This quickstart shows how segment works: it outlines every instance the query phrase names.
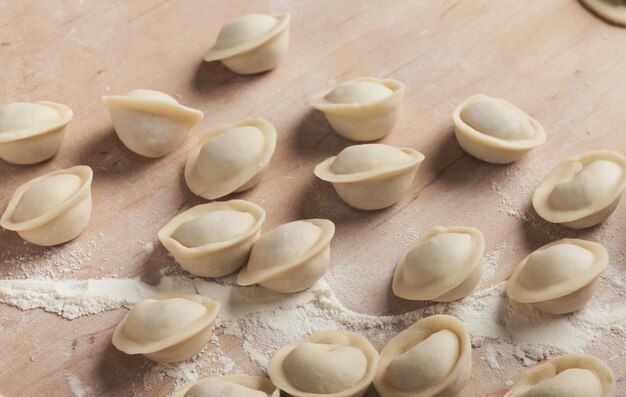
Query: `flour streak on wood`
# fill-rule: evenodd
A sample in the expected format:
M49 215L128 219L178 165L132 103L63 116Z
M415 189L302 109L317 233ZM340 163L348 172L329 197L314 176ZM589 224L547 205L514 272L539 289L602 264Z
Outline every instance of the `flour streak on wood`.
M392 297L389 286L392 270L403 249L418 235L436 225L471 225L484 231L488 252L499 261L484 286L506 279L515 264L533 248L565 236L602 240L614 258L612 265L626 272L624 224L626 205L622 205L604 226L576 233L541 221L528 205L531 193L542 176L561 159L586 150L608 148L625 152L626 59L623 54L626 31L597 20L573 0L535 1L374 1L295 0L271 1L71 1L37 2L30 0L0 3L0 38L1 102L52 100L69 105L75 113L59 155L37 166L0 165L0 199L4 207L17 185L52 169L85 163L94 169L94 212L88 229L77 240L51 252L24 245L14 232L0 231L0 277L25 278L24 261L42 264L60 257L79 266L64 278L136 277L156 282L159 270L174 263L159 244L151 254L142 247L156 240L156 231L179 211L204 201L188 191L181 176L187 152L207 129L246 117L267 117L279 130L278 148L263 182L253 190L236 196L261 204L269 214L264 230L297 218L327 217L337 224L329 281L339 297L351 309L374 314L405 312L420 305ZM321 114L309 108L308 99L339 81L365 75L398 79L406 84L407 94L400 124L383 142L417 149L427 156L408 195L392 209L369 213L353 210L340 201L331 187L312 176L313 165L350 144L332 132ZM24 312L0 305L0 388L7 396L68 395L80 385L97 396L127 396L143 392L147 360L122 354L109 345L112 329L125 313L120 310L68 321L40 311ZM451 114L456 105L475 92L505 98L541 121L549 134L547 143L516 164L505 166L488 165L470 157L458 147L452 133ZM100 96L127 92L135 88L152 88L174 95L182 103L205 111L205 118L176 151L161 159L144 159L127 150L115 136ZM202 58L223 23L246 12L286 12L292 12L291 45L284 63L272 73L249 77L234 75L218 63L204 64ZM473 380L462 396L499 396L524 368L514 360L494 372L482 358L483 348L475 348ZM613 339L590 349L618 370L618 395L626 394L624 357L612 355ZM166 380L146 395L163 395L171 388ZM223 348L240 351L237 340L224 340ZM73 257L66 252L88 246L89 253Z

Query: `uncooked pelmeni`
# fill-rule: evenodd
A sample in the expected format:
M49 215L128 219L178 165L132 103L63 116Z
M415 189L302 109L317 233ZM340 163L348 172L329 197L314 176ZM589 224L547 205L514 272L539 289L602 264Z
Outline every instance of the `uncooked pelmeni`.
M624 26L626 26L626 0L581 0L581 2L597 15L612 23Z
M321 278L328 269L330 257L330 242L334 234L335 226L331 221L324 219L311 219L295 221L281 225L259 238L253 247L248 262L238 275L237 283L244 286L258 284L272 291L284 293L289 293L301 291L310 287Z
M334 130L343 137L359 142L377 140L388 134L397 123L402 106L405 90L404 86L401 82L390 79L380 79L369 77L361 77L341 83L328 92L314 97L310 102L313 107L323 112Z
M243 200L232 200L225 202L216 202L195 206L176 216L158 232L159 239L182 267L189 272L202 277L220 277L231 273L238 269L246 263L253 245L260 235L263 222L265 218L265 211L257 205L251 202Z
M15 231L25 240L37 245L46 246L58 245L76 238L86 227L90 219L92 206L91 185L93 173L91 168L85 165L53 171L29 181L18 187L10 201L0 220L0 226L6 229Z
M34 164L53 157L58 151L63 141L67 124L71 121L73 114L72 110L64 104L45 101L30 103L12 103L0 107L0 158L8 162L16 164Z
M378 362L378 353L365 337L350 332L339 330L332 331L318 331L298 342L285 346L276 352L270 360L268 368L268 373L272 381L278 388L295 397L358 397L364 394L374 378Z
M202 295L174 294L161 295L146 299L134 305L116 327L112 339L113 345L119 350L128 354L141 354L150 359L159 362L176 362L188 359L199 353L206 345L212 333L214 322L219 311L220 303Z
M288 47L289 36L290 14L285 13L276 15L254 14L249 14L236 18L222 27L219 33L215 44L205 55L204 60L208 62L219 60L232 71L241 74L251 74L263 72L276 68L282 60Z
M221 126L210 131L202 139L191 151L187 159L184 173L186 184L193 193L210 200L222 197L234 192L239 192L252 188L261 180L263 173L268 165L275 149L277 137L276 131L272 124L262 119L248 119Z
M471 293L479 282L483 269L484 239L483 234L477 229L470 227L436 227L414 241L400 260L394 272L392 288L394 294L399 297L412 300L429 300L439 302L447 302L457 300Z
M538 310L554 314L561 314L568 313L581 309L591 297L596 288L598 280L608 261L608 252L602 245L593 242L577 239L562 239L539 248L526 257L515 269L508 283L507 294L514 301L530 304Z
M616 397L616 384L615 377L610 367L595 356L587 355L567 355L551 359L526 371L516 380L511 389L504 397Z
M259 376L241 375L236 375L226 375L218 377L211 377L202 379L192 385L189 385L177 390L171 397L280 397L280 390L267 378Z
M338 195L349 205L358 209L369 210L375 210L388 207L399 201L410 187L417 170L424 159L424 155L411 148L398 148L382 144L365 144L347 147L336 156L331 157L318 164L315 168L314 173L318 178L332 183Z
M474 95L461 104L453 113L453 119L457 141L464 150L473 156L487 162L500 164L512 162L518 160L531 150L544 143L547 138L543 128L539 122L510 103L503 100L482 95Z
M172 97L162 92L145 89L135 89L125 95L105 96L103 100L109 111L115 131L122 142L132 151L142 156L154 158L163 156L172 151L183 139L191 128L197 124L203 117L202 111L181 105Z
M587 228L601 223L615 210L621 199L622 193L626 185L626 157L616 152L608 151L591 151L578 156L568 158L560 162L544 179L536 189L532 199L534 210L544 219L553 223L557 223L576 229Z
M382 350L375 379L374 384L381 397L420 397L455 396L464 388L470 379L472 363L470 338L466 326L460 321L454 317L446 315L435 315L420 320L390 340Z

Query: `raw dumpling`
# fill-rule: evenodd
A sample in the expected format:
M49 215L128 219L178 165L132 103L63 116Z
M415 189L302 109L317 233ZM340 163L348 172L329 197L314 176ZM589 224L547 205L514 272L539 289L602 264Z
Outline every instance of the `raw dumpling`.
M195 194L210 200L222 197L234 192L240 192L254 187L261 179L264 171L268 165L275 149L277 136L275 128L267 121L260 119L249 119L221 126L207 133L197 146L193 148L188 156L185 168L185 179L188 187Z
M235 73L244 74L251 74L263 72L276 68L282 60L287 50L289 37L290 14L285 13L276 15L254 14L248 14L237 18L223 26L218 35L215 45L206 54L204 60L209 62L218 60Z
M202 379L193 385L184 387L175 392L171 397L280 397L280 390L267 378L258 376L242 375L226 375L218 377L211 377Z
M253 245L260 235L263 222L265 218L265 211L256 204L243 200L233 200L225 202L215 202L193 207L176 216L157 233L161 242L185 270L202 277L220 277L231 273L238 269L246 263Z
M319 331L312 334L301 341L286 346L277 351L271 359L268 368L269 377L278 388L295 397L305 397L314 395L320 397L358 397L364 394L374 377L378 361L378 353L365 337L346 331L336 330L334 331Z
M523 373L513 385L511 389L504 397L616 397L616 384L615 377L611 369L597 357L589 355L566 355L549 360Z
M581 309L591 297L596 288L598 279L608 262L608 253L602 245L588 241L576 239L563 239L544 246L536 250L524 259L516 268L508 283L507 294L513 300L524 303L529 303L538 310L554 314L561 314L568 313Z
M331 157L320 163L315 168L314 173L318 178L332 183L337 193L343 200L354 208L366 210L375 210L388 207L398 202L410 187L416 172L424 158L423 154L411 148L398 148L382 144L365 144L347 147L336 156Z
M141 354L152 360L160 362L176 362L188 359L199 353L206 345L212 333L214 322L220 309L220 303L201 295L173 294L165 294L143 300L132 307L115 329L112 340L113 345L119 350L128 354Z
M281 225L261 237L253 246L248 263L240 272L237 281L239 285L246 285L258 284L272 291L284 293L289 293L301 291L310 287L321 278L328 269L330 257L330 242L334 234L335 226L331 221L324 219L311 219L291 222Z
M487 162L500 164L512 162L518 160L531 150L545 142L546 135L540 123L510 103L500 99L493 98L483 95L474 95L469 98L454 111L453 118L457 140L460 146L471 155Z
M626 0L581 0L582 3L592 11L599 16L612 23L624 26L626 26Z
M616 208L619 203L623 191L626 186L626 158L617 152L607 151L591 151L578 156L568 158L562 161L548 174L537 188L532 199L534 210L544 219L553 223L558 223L576 229L587 228L598 224L605 220Z
M103 100L109 111L116 132L122 142L132 151L142 156L154 158L164 156L175 148L183 139L189 130L203 118L203 112L181 105L172 97L162 92L145 89L135 89L122 96L104 96Z
M70 108L62 104L44 101L32 103L12 103L0 107L0 158L8 162L16 164L34 164L53 157L58 151L63 141L66 127L73 117L73 113Z
M87 166L76 166L71 168L54 171L34 179L18 187L10 201L0 220L0 226L6 229L15 231L25 240L37 245L46 246L58 245L76 238L86 227L90 219L92 206L91 193L92 169Z
M436 227L414 241L399 262L394 273L392 289L395 295L405 299L416 300L428 300L440 302L447 302L457 300L472 292L480 280L483 269L484 237L480 230L470 227Z
M344 82L338 85L329 92L315 97L311 101L311 106L323 112L334 130L343 137L360 142L377 140L388 134L397 123L402 106L405 90L404 85L399 81L388 79L380 79L369 77L361 77Z
M418 397L455 396L465 387L470 378L472 361L470 336L464 324L454 317L446 315L435 315L420 320L388 342L381 353L374 384L381 397Z

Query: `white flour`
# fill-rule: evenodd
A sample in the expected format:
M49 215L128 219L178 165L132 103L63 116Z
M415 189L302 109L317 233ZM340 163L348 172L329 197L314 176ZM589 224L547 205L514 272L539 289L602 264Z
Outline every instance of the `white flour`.
M477 292L460 301L448 304L434 304L415 311L393 316L374 316L356 313L346 308L336 297L326 281L322 280L308 291L290 295L275 294L260 287L241 287L234 285L234 277L213 281L163 272L160 284L152 286L135 279L109 279L78 281L44 279L38 280L0 280L0 301L25 310L40 308L68 319L120 308L155 294L173 291L202 294L222 302L222 307L215 332L208 347L195 358L179 364L157 364L147 370L143 378L143 386L148 389L157 384L166 376L175 379L177 385L192 382L203 376L227 373L236 369L235 364L221 349L221 343L235 343L253 364L247 371L251 373L262 373L272 353L281 346L299 339L316 330L339 328L353 330L367 336L379 349L394 335L416 320L428 315L443 313L455 315L468 325L475 348L485 345L482 357L492 369L500 369L502 360L514 358L527 366L552 354L579 352L607 335L624 333L626 329L626 307L610 293L596 294L586 309L570 316L552 316L539 313L528 306L507 301L504 282ZM84 395L76 378L68 376L69 386L76 396ZM606 281L602 279L601 287L608 291Z

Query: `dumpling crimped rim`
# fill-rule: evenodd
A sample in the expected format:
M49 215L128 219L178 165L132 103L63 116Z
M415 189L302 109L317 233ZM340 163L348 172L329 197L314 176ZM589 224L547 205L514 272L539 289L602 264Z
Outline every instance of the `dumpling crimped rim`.
M33 179L18 187L16 190L0 220L0 224L3 228L17 232L31 230L46 224L57 218L86 199L91 195L91 184L93 176L93 170L88 166L81 165L70 168L53 171ZM64 174L73 174L77 176L81 179L81 184L79 188L76 192L57 207L37 217L20 222L14 222L12 219L15 209L23 195L29 188L53 176Z
M447 315L435 315L421 319L391 339L382 350L374 382L377 391L384 397L426 397L436 395L454 382L458 377L462 376L463 365L468 365L470 370L472 365L471 354L471 342L468 330L464 323L455 317ZM459 339L460 352L454 367L448 374L445 380L419 393L412 391L403 391L395 388L385 380L385 374L392 360L407 351L433 334L446 329L452 331Z
M333 183L346 183L382 179L404 173L421 164L425 158L423 154L412 148L397 148L413 158L405 163L389 165L374 168L367 171L347 174L337 174L332 171L331 168L337 156L330 157L315 166L314 174L322 180Z
M608 262L609 257L606 249L600 244L586 240L565 238L545 245L537 249L524 258L516 267L508 282L507 289L507 295L515 301L523 303L532 303L555 299L565 296L582 288L592 282L601 275ZM593 254L594 260L592 265L576 276L544 289L538 290L526 287L519 283L518 279L521 273L524 269L530 257L534 254L545 250L551 247L563 244L570 244L578 246L589 251Z
M335 226L332 221L325 219L308 219L293 222L308 222L320 228L321 232L318 240L309 250L287 263L257 271L250 271L247 264L243 267L240 272L237 279L237 284L245 286L255 284L274 278L278 275L293 269L299 266L324 250L328 245L334 235L335 230Z
M343 330L324 330L315 332L300 341L284 346L275 353L270 360L267 371L272 382L281 390L293 396L304 397L347 397L352 396L367 388L371 383L375 375L379 360L378 352L364 336ZM361 380L351 387L340 392L324 394L325 393L310 393L299 390L292 386L288 381L283 369L282 363L287 355L303 342L307 342L316 343L322 341L325 343L340 342L343 338L347 338L351 344L337 343L346 346L351 346L359 349L365 356L368 363L368 367L365 375Z
M32 126L32 128L16 130L0 131L0 143L6 143L58 131L67 126L67 124L73 119L73 111L67 106L63 104L47 101L37 101L36 104L53 108L59 113L60 118L51 121Z
M514 383L511 389L506 393L504 397L521 397L529 388L555 376L568 369L585 369L591 371L599 380L603 388L603 392L602 397L615 397L616 391L615 377L610 367L598 358L592 355L583 355L573 354L556 357L525 371Z
M194 125L204 118L204 113L200 110L185 106L177 102L171 102L161 98L149 97L139 97L124 95L114 95L110 96L105 96L102 98L105 105L110 109L117 108L133 110L162 116L177 120Z
M202 295L194 294L167 293L151 297L146 299L161 300L165 300L175 298L180 298L199 303L205 306L207 311L204 315L193 323L181 329L175 334L163 339L156 341L147 343L143 343L129 339L124 335L125 327L129 312L126 315L115 328L112 338L113 345L119 350L128 354L147 354L157 352L176 345L183 342L212 327L220 308L220 303Z
M392 79L382 79L370 77L359 77L339 83L346 84L358 82L367 82L379 84L388 88L393 92L388 96L376 101L363 104L347 103L337 103L326 100L325 98L336 86L322 94L317 95L312 98L310 102L311 106L325 113L351 115L357 115L365 112L376 111L381 109L388 110L397 106L397 102L403 99L405 92L405 87L402 82Z
M460 130L459 132L469 137L475 142L479 143L485 146L492 147L497 149L522 150L529 150L541 145L546 141L546 134L544 128L537 120L509 102L498 98L495 98L480 94L476 94L468 98L453 111L453 121L456 127ZM468 125L461 117L461 113L465 108L474 103L484 99L491 100L512 109L526 118L531 125L534 131L533 137L528 139L512 140L501 139L481 132Z
M271 380L265 377L240 374L231 374L215 377L210 377L202 378L193 384L187 385L175 391L170 397L184 397L186 392L194 385L206 379L218 379L241 385L246 387L264 392L270 397L279 397L280 391L271 381Z
M563 223L578 220L594 214L606 208L618 198L626 186L626 157L617 152L605 150L590 151L577 156L573 156L565 159L558 163L547 175L536 189L533 195L532 202L534 209L541 217L550 222L555 223ZM550 195L557 184L567 178L571 178L585 166L597 160L603 160L612 162L621 167L622 171L621 179L613 194L606 196L587 207L576 210L569 210L565 211L553 210L548 203Z
M258 47L273 39L288 29L291 17L291 13L282 13L271 15L279 21L274 27L248 42L232 47L216 49L215 45L204 55L204 61L209 62L225 59L237 55L253 50Z
M188 156L185 167L184 174L186 182L189 188L194 194L210 199L214 199L225 196L233 192L245 184L268 165L274 152L276 146L277 134L275 127L267 120L255 118L250 118L223 125L209 131L203 137L191 150ZM235 177L231 178L216 186L207 186L204 184L196 185L195 181L202 180L202 178L197 172L196 167L198 158L203 145L215 137L231 129L243 126L250 126L258 128L264 136L264 149L258 160L250 164Z
M443 227L439 226L432 229L414 241L405 251L394 272L392 284L392 289L395 295L405 299L418 300L432 300L442 295L463 283L482 262L484 253L484 237L481 231L472 227L456 226L458 227ZM404 277L402 275L406 262L406 258L409 252L436 236L449 233L460 233L470 235L474 248L473 255L468 260L471 266L466 266L463 272L457 272L450 275L445 286L438 284L423 288L416 289L405 283ZM413 291L409 294L404 294L399 291Z
M158 231L158 237L162 244L170 251L178 252L183 251L187 255L195 257L201 256L211 252L222 250L236 245L248 239L257 233L260 229L265 219L266 213L261 207L254 203L244 200L232 200L223 202L214 202L195 206L177 215ZM196 247L187 247L171 236L178 227L187 221L212 212L220 210L229 210L248 213L255 218L255 223L249 230L230 239L223 241L213 243L209 243Z

